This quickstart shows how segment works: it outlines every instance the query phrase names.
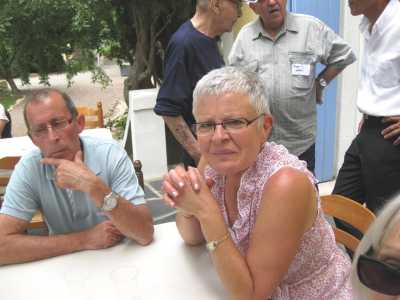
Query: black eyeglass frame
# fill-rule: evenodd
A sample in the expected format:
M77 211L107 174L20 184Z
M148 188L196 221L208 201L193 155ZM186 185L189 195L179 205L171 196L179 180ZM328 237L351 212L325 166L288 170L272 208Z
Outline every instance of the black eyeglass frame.
M400 295L400 266L396 266L392 264L387 263L380 260L374 256L372 246L366 253L359 256L357 263L357 272L360 282L364 285L370 289L385 295L397 296ZM369 278L367 273L371 272L371 267L374 272L374 276L369 276ZM389 282L388 279L393 279L393 282ZM376 276L379 272L382 276ZM379 278L379 280L375 279Z
M213 134L215 131L217 126L220 125L228 132L232 131L232 129L227 129L226 127L226 123L239 120L244 122L246 124L242 127L235 130L239 130L247 127L260 118L260 117L265 116L265 113L263 113L252 119L248 120L247 118L233 118L225 120L221 122L200 122L192 124L192 129L195 134L199 135L199 130L197 129L198 125L203 125L207 124L208 125L212 125L212 130L211 130L207 132L200 133L200 135L202 135Z

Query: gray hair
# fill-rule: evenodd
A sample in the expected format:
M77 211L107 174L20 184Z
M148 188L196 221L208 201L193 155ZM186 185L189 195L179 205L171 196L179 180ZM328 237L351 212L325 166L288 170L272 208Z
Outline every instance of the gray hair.
M196 6L203 9L207 9L208 5L208 2L210 1L206 0L196 0Z
M365 254L372 247L374 253L379 253L383 244L396 226L400 223L400 194L397 194L390 202L385 205L379 213L377 218L371 225L366 233L363 237L354 255L352 267L352 276L351 274L354 289L359 295L361 299L370 299L370 295L371 291L361 283L357 273L357 265L360 255Z
M65 104L73 119L74 119L78 116L78 112L74 103L70 97L70 96L63 92L57 89L53 88L45 88L43 89L35 90L26 95L24 100L25 102L23 110L24 121L27 128L30 129L29 124L27 118L27 108L30 103L35 102L40 102L45 100L49 98L51 93L55 93L60 95L64 101Z
M251 71L244 68L229 66L211 71L198 81L193 93L193 115L196 116L199 98L206 96L221 96L230 93L240 93L249 96L250 100L250 104L254 109L257 114L266 114L270 115L269 105L269 101L267 97L263 83L257 73Z

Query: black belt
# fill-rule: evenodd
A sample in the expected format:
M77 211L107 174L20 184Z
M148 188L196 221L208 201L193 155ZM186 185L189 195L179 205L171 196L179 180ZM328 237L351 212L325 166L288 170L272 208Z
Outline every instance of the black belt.
M364 120L364 125L368 127L372 127L380 129L385 127L388 125L385 125L382 121L384 117L380 116L373 116L364 114L363 116Z
M364 114L363 116L364 120L368 120L375 121L373 120L379 121L377 120L381 121L384 117L380 116L375 116Z

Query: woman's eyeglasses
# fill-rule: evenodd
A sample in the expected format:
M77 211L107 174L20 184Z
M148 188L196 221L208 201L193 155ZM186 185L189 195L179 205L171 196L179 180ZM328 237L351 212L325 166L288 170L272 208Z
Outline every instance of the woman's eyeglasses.
M373 251L372 248L365 254L360 256L357 263L357 270L358 276L362 284L371 289L382 294L395 296L400 295L400 265L396 265L387 263L380 260L372 256Z
M217 126L220 125L227 131L229 132L233 132L244 128L248 126L261 117L265 114L261 114L254 119L248 120L246 118L242 118L228 119L221 122L201 122L193 124L192 127L193 131L198 135L205 135L212 134L214 133Z

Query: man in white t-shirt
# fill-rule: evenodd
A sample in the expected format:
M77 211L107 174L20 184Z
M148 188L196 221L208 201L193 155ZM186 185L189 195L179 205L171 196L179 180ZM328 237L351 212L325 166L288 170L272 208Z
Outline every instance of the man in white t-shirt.
M361 80L358 92L357 103L358 108L363 115L363 123L358 134L345 154L344 162L339 172L333 193L347 196L361 203L366 203L367 207L376 213L390 197L400 190L400 58L400 0L350 0L349 4L352 15L364 15L359 29L364 37L364 53L361 63Z

